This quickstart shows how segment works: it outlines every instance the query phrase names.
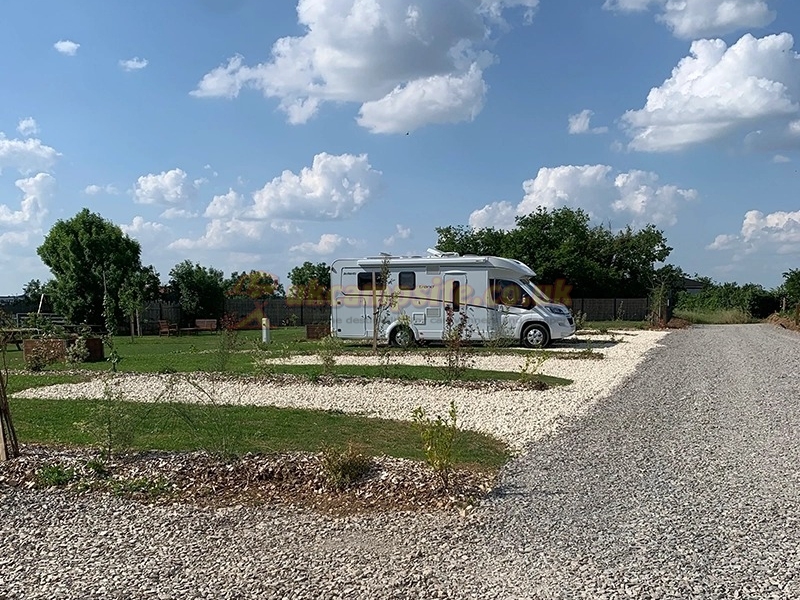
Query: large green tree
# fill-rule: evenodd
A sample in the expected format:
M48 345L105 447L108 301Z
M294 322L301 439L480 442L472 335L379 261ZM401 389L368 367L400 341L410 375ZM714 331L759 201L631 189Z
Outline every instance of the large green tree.
M169 274L170 278L168 295L168 299L179 302L183 313L183 321L192 324L196 318L220 318L224 310L225 289L223 272L212 267L206 267L194 263L189 260L185 260L173 267Z
M140 260L141 250L139 242L126 235L117 225L95 213L84 209L73 218L56 222L37 251L42 260L50 269L54 277L52 285L52 302L54 310L68 318L73 323L85 323L99 325L104 323L104 291L108 290L115 300L123 284L133 273L139 272L142 268Z
M283 298L286 294L283 286L272 274L262 271L252 270L249 272L233 272L230 278L226 279L224 283L225 292L228 297L237 298L249 298L254 300L258 300L270 298Z
M617 232L601 226L592 226L588 214L580 209L562 208L551 210L541 207L537 211L517 218L515 227L508 231L491 228L474 229L462 226L436 227L438 237L437 248L443 251L453 251L462 254L497 255L516 259L530 266L537 274L537 283L549 285L561 280L574 287L573 294L586 297L643 296L651 290L655 277L655 263L664 261L671 251L662 232L651 225L635 230L629 227Z
M303 265L294 267L289 273L289 277L292 285L290 297L307 301L327 302L329 292L331 285L331 280L330 267L324 262L315 264L309 261L305 261Z
M792 269L783 273L784 281L782 287L789 307L795 307L800 305L800 269Z

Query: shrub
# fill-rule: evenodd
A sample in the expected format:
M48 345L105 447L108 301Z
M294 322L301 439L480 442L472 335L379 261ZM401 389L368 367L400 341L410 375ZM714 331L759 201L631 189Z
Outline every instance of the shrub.
M86 340L82 335L75 339L73 343L66 348L66 360L68 364L77 364L84 363L89 357L89 351L87 347Z
M323 373L328 374L333 374L338 356L342 353L343 344L339 338L330 335L323 338L318 344L318 348L317 352L322 364Z
M457 433L457 414L455 402L451 401L447 418L438 415L432 420L421 406L416 408L412 414L414 424L420 433L423 444L423 448L427 463L439 477L445 489L449 488L450 479L453 463L453 448Z
M468 316L465 311L458 313L459 317L456 322L454 310L448 307L445 322L444 341L446 363L444 367L446 377L452 380L457 379L468 369L472 366L472 356L469 344L474 329L468 321Z
M43 488L50 487L63 487L75 479L75 472L71 469L65 467L59 464L52 464L41 467L35 474L35 480L37 487Z
M525 358L525 362L520 371L520 382L527 384L533 382L536 378L540 369L544 363L550 356L548 352L543 350L535 350L528 353Z
M351 442L345 450L335 447L323 447L321 454L321 463L326 484L337 490L345 489L366 475L372 467L373 463L372 459L358 451Z

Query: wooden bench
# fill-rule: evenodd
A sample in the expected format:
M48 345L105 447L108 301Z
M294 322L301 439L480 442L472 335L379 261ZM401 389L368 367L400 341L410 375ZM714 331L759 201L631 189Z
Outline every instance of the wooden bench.
M178 334L178 328L177 324L172 324L165 320L159 320L159 336L165 335L169 336L173 334Z
M195 319L195 325L196 329L200 331L208 331L217 332L217 319Z

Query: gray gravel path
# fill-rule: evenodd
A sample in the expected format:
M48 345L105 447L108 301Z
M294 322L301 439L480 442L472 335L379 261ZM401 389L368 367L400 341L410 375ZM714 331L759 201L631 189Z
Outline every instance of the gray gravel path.
M537 443L507 469L501 491L467 520L455 515L374 515L335 520L292 509L252 509L199 510L186 507L148 507L110 499L83 497L75 500L58 493L0 492L0 598L546 598L800 598L800 336L767 326L703 327L669 335L622 388L561 434Z

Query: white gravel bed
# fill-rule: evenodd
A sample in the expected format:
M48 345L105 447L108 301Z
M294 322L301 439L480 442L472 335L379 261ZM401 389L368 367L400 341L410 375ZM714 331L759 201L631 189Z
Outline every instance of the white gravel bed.
M625 341L603 350L605 360L547 360L540 369L540 373L573 380L572 384L542 391L518 389L493 389L489 386L480 386L475 389L444 384L401 383L379 380L365 382L323 383L243 379L216 380L203 374L191 375L191 382L183 375L121 375L109 380L98 379L83 383L55 385L22 391L16 397L70 399L103 397L107 386L119 398L142 402L164 401L269 406L342 411L380 418L410 420L413 410L420 405L431 415L446 415L452 399L457 404L459 427L491 434L505 441L515 450L556 430L564 421L585 415L594 404L614 390L633 373L648 351L656 346L667 333L652 331L641 331L625 337ZM525 363L524 355L505 355L476 356L475 368L519 371ZM378 358L370 356L341 356L339 364L375 364ZM428 364L425 357L409 355L402 362L410 364ZM288 360L295 364L319 358L298 356Z

